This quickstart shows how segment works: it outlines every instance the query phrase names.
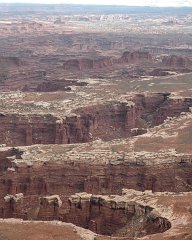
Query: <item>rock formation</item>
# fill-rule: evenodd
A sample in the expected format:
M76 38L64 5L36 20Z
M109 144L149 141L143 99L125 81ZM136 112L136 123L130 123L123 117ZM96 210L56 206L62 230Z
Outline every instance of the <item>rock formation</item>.
M142 63L148 62L152 62L152 57L150 53L146 52L139 52L141 51L133 52L126 52L128 51L124 52L122 56L119 60L120 63L126 63L130 64L139 63L144 62Z
M40 197L39 202L40 205L39 210L37 217L39 219L44 219L46 218L48 220L58 219L59 217L59 209L62 205L62 202L59 196L57 195L50 195L52 196Z
M15 149L11 148L1 149L2 155L1 163L2 174L0 178L0 202L1 206L0 217L13 217L27 219L52 220L59 220L66 221L66 212L69 207L67 200L70 195L80 192L86 192L94 194L120 194L122 188L136 189L141 191L150 190L154 192L162 192L169 191L174 192L191 191L192 185L191 179L192 165L192 158L191 154L176 154L170 150L165 152L151 153L143 152L135 154L124 153L113 151L117 144L112 145L111 150L104 149L100 149L100 145L96 149L88 143L79 146L69 145L57 145L43 146L39 145ZM126 146L129 150L129 145Z
M167 93L158 93L160 94L144 95L136 95L132 98L126 97L124 101L114 102L107 104L81 108L81 109L76 110L72 117L61 117L59 118L50 114L45 115L34 115L24 116L16 114L0 114L0 128L1 136L0 143L9 146L40 144L54 144L87 142L99 138L104 140L108 140L116 138L127 137L131 136L132 129L136 128L141 129L148 127L152 127L161 124L168 117L179 116L181 112L188 112L192 102L190 98L182 99L169 99ZM138 130L137 133L142 132Z
M141 205L136 202L132 201L128 202L128 201L124 199L116 200L115 196L111 197L99 196L91 196L87 194L83 193L84 194L77 194L71 197L69 201L71 207L69 212L66 218L68 221L73 223L78 226L89 229L99 234L112 236L127 237L141 237L150 234L167 231L171 227L171 223L166 219L162 217L158 216L158 214L154 212L152 207L146 206Z
M82 71L86 70L93 69L95 70L109 67L114 65L115 64L123 64L121 63L128 64L134 64L141 63L152 62L152 58L151 54L147 52L142 52L138 51L136 52L124 52L121 58L117 59L113 59L110 57L99 57L94 59L84 58L75 59L71 59L64 61L63 66L64 69L67 70L76 70Z
M52 196L40 197L38 205L36 209L39 219L46 220L60 220L73 223L86 229L89 229L96 234L94 235L95 239L106 239L98 235L99 234L116 237L117 240L123 237L137 239L144 236L150 235L150 239L157 239L158 236L165 237L170 234L173 236L175 231L179 227L181 227L180 234L191 225L189 206L190 208L191 193L153 193L150 191L141 192L133 190L123 189L122 195L96 195L84 193L79 193L71 196L66 204L64 209L62 211L62 203L59 196ZM172 204L165 212L164 209L167 205L167 200L171 200ZM64 226L64 224L58 222L59 226ZM185 217L186 222L182 221L182 217ZM179 212L181 219L177 218ZM18 204L24 204L21 200ZM16 212L16 205L14 205L14 209ZM178 203L181 204L178 210Z
M172 55L171 56L165 57L162 59L162 64L163 66L175 69L180 68L191 68L192 66L192 60L190 58L182 56Z
M100 57L96 59L83 58L85 59L72 59L68 60L63 63L63 68L66 70L75 70L82 71L92 69L98 69L106 67L112 66L113 63L111 58L109 57Z

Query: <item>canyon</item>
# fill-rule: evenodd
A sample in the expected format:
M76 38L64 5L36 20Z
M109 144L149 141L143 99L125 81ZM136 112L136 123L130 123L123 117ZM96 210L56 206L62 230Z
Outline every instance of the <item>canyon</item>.
M69 222L84 228L88 228L98 234L106 235L130 237L137 237L159 232L163 232L171 228L170 217L168 218L158 215L150 215L152 210L150 206L146 208L142 204L131 201L129 194L135 196L140 196L140 199L144 199L143 194L149 196L153 199L156 193L160 197L167 193L169 199L169 194L179 194L182 200L182 192L191 192L192 185L191 178L192 156L191 148L189 143L189 150L185 149L185 153L177 145L177 139L182 139L184 143L188 138L188 134L182 136L184 129L187 133L191 127L191 121L189 121L192 117L189 111L179 117L171 118L161 125L151 128L150 132L134 137L134 144L132 138L127 138L122 142L117 139L111 142L107 141L97 140L89 143L79 144L73 144L35 145L23 147L5 147L1 149L1 177L0 181L1 195L1 209L0 213L2 218L21 218L25 220L58 221ZM161 128L165 132L174 132L177 128L177 133L170 138L165 138L165 145L168 148L163 151L161 148L156 152L147 152L143 153L144 148L139 144L141 149L138 149L137 143L144 138L146 143L152 138L158 138L158 134L162 133L155 128ZM124 200L114 197L117 195L121 196L121 189L135 189L141 192L132 192L128 190L128 195L126 209ZM169 148L170 140L177 150L176 152ZM105 219L105 223L110 225L103 224L101 219ZM124 145L124 151L118 150ZM159 145L162 146L163 142L159 141ZM120 217L123 223L118 222ZM132 222L134 230L130 227ZM182 129L177 126L185 126ZM134 146L135 150L130 151Z
M191 199L192 183L192 54L191 24L192 17L190 8L146 8L110 6L53 5L17 4L0 4L0 161L0 239L15 240L26 239L59 240L63 239L72 240L171 240L192 239Z
M38 144L62 144L88 142L98 138L105 140L111 140L116 138L127 137L140 132L145 132L147 128L162 124L167 117L174 117L178 116L183 112L189 112L192 105L192 98L173 99L169 98L170 93L159 93L146 95L138 94L131 98L124 96L124 101L114 101L107 104L99 105L78 109L72 112L72 116L65 116L65 114L58 116L50 114L39 115L31 114L26 116L19 114L5 114L1 113L0 118L0 127L1 137L0 144L5 144L8 146L20 146Z

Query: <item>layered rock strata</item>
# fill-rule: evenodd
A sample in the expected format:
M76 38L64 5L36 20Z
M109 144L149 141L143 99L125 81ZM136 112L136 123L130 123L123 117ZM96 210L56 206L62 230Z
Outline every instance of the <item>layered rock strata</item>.
M89 229L99 234L112 236L127 237L141 237L150 234L167 231L171 227L171 223L167 219L160 216L154 210L152 207L145 205L137 204L139 203L133 201L129 201L123 197L113 196L99 196L89 195L84 193L82 194L77 194L73 196L69 199L70 210L66 217L67 221L71 222L78 226Z
M189 154L177 154L167 150L166 153L151 154L147 153L141 153L137 156L129 154L124 154L114 151L112 146L111 151L103 150L94 150L88 143L78 147L75 151L75 145L57 145L43 146L37 145L35 146L15 149L11 148L1 149L0 204L1 208L0 213L0 217L11 217L27 219L51 220L55 219L65 221L65 215L66 211L69 207L67 200L70 195L79 192L87 192L93 194L120 194L120 189L125 188L137 189L142 191L149 190L156 192L173 191L171 192L191 191L192 187L191 177L192 167L192 156ZM89 147L93 150L88 151Z
M139 51L135 52L131 52L125 51L127 52L124 52L122 56L119 60L120 63L125 63L132 64L144 62L142 63L151 62L152 62L152 55L150 53L146 52L141 52Z
M192 67L192 60L190 58L183 56L172 55L170 56L164 57L162 60L162 65L167 67L175 69L180 68L187 68L191 69Z
M88 142L100 138L104 140L108 140L130 136L144 133L146 128L155 126L161 124L168 117L178 116L183 112L189 112L192 105L192 98L169 98L169 93L159 93L148 95L138 94L131 98L128 96L124 96L124 100L111 102L101 105L85 107L80 109L75 110L73 114L69 114L69 116L58 117L51 114L32 114L24 115L12 113L0 113L0 144L5 144L8 146L18 146L38 144L64 144Z
M66 60L63 64L63 68L66 70L72 70L81 71L85 70L94 69L96 70L102 68L112 66L113 62L111 58L109 57L99 57L101 58L93 59L86 58L76 59L72 59Z

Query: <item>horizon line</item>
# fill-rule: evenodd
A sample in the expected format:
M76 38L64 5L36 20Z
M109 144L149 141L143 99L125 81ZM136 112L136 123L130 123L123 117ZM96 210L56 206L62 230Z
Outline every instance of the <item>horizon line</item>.
M35 2L37 3L31 2L21 2L17 1L19 2L7 2L9 3L4 2L0 2L0 5L10 5L14 4L29 5L69 5L86 6L105 6L122 7L136 7L140 8L141 7L158 8L192 8L192 4L191 6L186 5L176 6L167 6L149 5L132 5L114 4L106 4L88 3L49 3Z

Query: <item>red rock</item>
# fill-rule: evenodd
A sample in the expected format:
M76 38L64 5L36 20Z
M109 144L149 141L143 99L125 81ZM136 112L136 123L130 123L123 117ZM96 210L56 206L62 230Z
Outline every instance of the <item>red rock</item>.
M98 69L106 67L112 66L113 63L111 58L109 57L100 57L96 59L81 58L83 59L74 59L66 60L63 64L63 68L66 70L76 70L81 71L91 69Z
M191 191L191 182L192 164L190 155L182 156L182 162L179 156L170 156L161 163L152 164L149 164L141 158L130 162L117 159L116 163L110 162L100 162L100 155L95 164L91 158L85 161L82 154L77 161L76 157L66 158L62 153L67 153L66 147L61 146L58 152L53 152L49 160L48 159L47 150L40 146L31 147L30 153L29 148L21 149L9 148L1 149L0 154L1 173L0 180L0 217L4 218L11 217L30 219L48 220L59 219L66 222L66 214L70 207L67 200L70 195L80 192L86 192L94 194L120 194L123 188L135 189L140 191L151 190L154 192L160 192L167 191L174 192ZM89 203L83 200L77 209L88 208ZM23 193L22 201L14 201L18 199L18 193ZM82 146L86 150L89 144ZM7 196L10 201L4 201ZM117 208L117 205L112 205L112 208ZM15 171L10 171L11 167ZM40 158L45 155L44 159ZM172 157L174 158L170 164ZM94 205L99 209L98 205ZM94 223L90 223L93 227ZM78 155L78 152L73 153ZM32 157L35 153L35 158Z
M142 52L136 51L138 52L124 52L122 56L119 60L120 63L127 63L131 64L136 63L140 62L138 63L144 62L142 63L148 62L152 62L152 57L150 53L146 52Z
M162 60L162 65L166 67L173 68L191 68L192 66L192 60L187 57L180 56L174 55L170 55L172 56L164 57Z
M1 135L0 144L5 144L8 146L20 146L36 144L63 144L88 142L98 138L105 140L109 140L117 138L127 137L131 136L131 129L138 128L142 129L151 126L155 126L161 124L168 116L172 117L179 116L181 112L188 112L191 105L192 107L192 101L190 98L186 99L169 99L168 97L169 93L161 93L148 95L139 94L131 98L129 98L124 102L118 102L82 108L75 111L75 115L71 117L61 118L47 114L48 115L30 115L25 116L18 114L0 114L0 133Z
M83 194L77 194L73 196L69 199L70 203L70 210L66 217L68 221L73 223L84 228L88 228L93 231L99 234L113 236L118 236L135 237L135 233L139 237L160 232L163 232L167 230L171 227L171 223L167 219L163 218L152 212L153 208L147 206L143 206L135 202L126 202L126 200L118 201L100 196L91 196L87 195L87 199L85 193Z

